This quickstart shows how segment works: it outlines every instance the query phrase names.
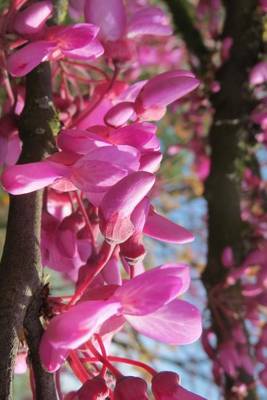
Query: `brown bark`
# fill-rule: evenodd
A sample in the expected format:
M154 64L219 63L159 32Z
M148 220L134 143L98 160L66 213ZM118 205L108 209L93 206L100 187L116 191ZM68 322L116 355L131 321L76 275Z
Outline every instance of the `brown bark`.
M222 265L221 258L224 247L229 246L233 249L237 266L242 261L246 254L244 235L245 227L242 222L240 206L241 198L241 175L245 164L244 157L248 155L248 149L250 145L250 127L249 116L254 105L253 99L248 87L248 74L251 67L257 62L261 49L262 24L258 13L256 0L241 0L233 2L229 0L224 2L226 13L223 36L233 38L233 45L229 59L218 71L216 77L221 86L220 92L211 98L215 111L214 119L209 135L211 151L211 171L206 183L206 197L208 204L208 255L207 266L202 277L203 282L207 290L212 317L213 328L217 335L218 343L227 339L218 322L218 309L215 317L216 305L214 308L212 293L218 284L222 283L227 273L227 269ZM235 317L230 317L223 313L219 314L219 320L223 321L225 331L231 331L233 324L238 322L247 337L247 350L250 355L250 348L249 339L243 322L242 297L238 283L230 292L226 289L221 295L225 300L228 296L228 306ZM247 400L257 400L255 377L247 373L244 369L240 368L237 379L230 378L226 373L224 379L224 396L226 400L233 400L236 396L232 389L238 381L247 384L249 388L248 394L243 397ZM233 300L231 305L231 295Z
M13 369L20 340L24 338L24 319L28 308L31 303L30 326L37 330L30 333L35 337L34 348L39 347L35 339L39 334L38 328L34 328L39 317L39 307L32 304L33 298L40 304L40 296L33 297L42 290L42 270L40 252L40 230L42 203L42 192L38 191L24 195L10 196L10 202L6 238L0 268L0 400L12 400L12 391ZM58 129L58 122L52 101L50 67L48 63L43 63L26 76L26 100L24 109L19 120L19 133L23 143L23 148L19 163L31 162L41 160L47 151L53 149L54 135ZM45 380L39 379L40 384L38 400L53 400L57 398L53 384L53 374ZM33 363L33 368L36 378L42 373L31 344L30 359ZM29 327L29 314L27 323ZM31 313L34 308L35 314Z

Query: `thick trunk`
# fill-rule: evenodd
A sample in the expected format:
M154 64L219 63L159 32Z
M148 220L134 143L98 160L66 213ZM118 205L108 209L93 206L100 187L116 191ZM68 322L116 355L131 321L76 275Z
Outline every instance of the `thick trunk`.
M231 338L226 336L237 322L241 326L247 339L246 350L250 353L249 339L243 323L242 297L239 285L220 294L223 299L232 299L228 303L233 316L221 312L214 304L212 293L223 282L227 272L221 261L222 253L225 247L230 246L234 252L236 263L240 263L246 254L244 234L246 230L242 222L240 206L241 196L241 179L251 141L250 134L251 127L249 117L253 107L253 100L248 88L248 74L251 67L256 63L260 52L262 29L257 10L257 0L238 0L233 2L229 0L224 2L226 13L223 36L233 38L233 44L230 57L219 70L216 77L221 87L220 92L212 97L212 101L215 111L214 119L209 134L211 153L211 171L206 183L206 197L208 204L208 255L207 266L202 277L203 282L207 290L211 312L213 328L217 336L219 343ZM237 380L233 379L225 373L224 396L225 400L232 400L237 397L233 389L237 381L246 384L250 389L243 399L250 400L258 399L254 377L240 367ZM220 329L223 322L224 330Z

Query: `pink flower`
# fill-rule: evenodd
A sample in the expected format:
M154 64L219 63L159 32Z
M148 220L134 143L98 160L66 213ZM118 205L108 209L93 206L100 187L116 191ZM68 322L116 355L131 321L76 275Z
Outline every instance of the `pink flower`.
M128 32L127 36L130 38L135 38L139 36L149 35L158 36L163 36L163 37L171 35L172 31L169 22L167 14L165 14L161 8L157 7L148 6L146 7L141 7L138 9L129 17L127 30Z
M166 371L167 372L161 372L154 376L152 382L152 390L154 397L155 395L155 400L205 400L204 398L185 389L180 385L180 380L179 376L175 373Z
M201 333L201 320L199 312L196 308L187 302L175 299L177 296L182 294L188 289L190 281L189 270L187 266L183 265L177 265L167 264L145 272L131 280L123 283L123 285L118 288L110 299L116 300L120 301L122 307L121 312L121 325L126 321L132 325L137 331L151 338L167 344L176 345L187 344L197 340ZM112 318L101 327L100 333L105 334L109 332L109 324L112 320Z
M95 204L99 205L100 201L108 190L130 172L137 170L139 167L139 152L135 149L129 146L113 146L104 142L98 147L99 140L96 140L91 143L91 150L86 155L82 156L74 153L64 152L55 153L43 161L32 163L16 165L5 169L2 176L2 184L6 191L13 194L19 194L28 193L45 187L51 185L58 190L63 191L75 190L79 189L88 194L88 198Z
M84 227L84 218L76 212L64 218L61 222L51 215L43 212L42 221L42 234L41 239L42 261L43 265L50 268L64 273L73 280L77 280L79 268L85 264L92 251L90 242L90 238L87 231Z
M40 2L33 4L26 8L22 11L17 12L17 13L12 24L14 30L20 34L27 36L35 34L41 32L45 26L45 22L52 16L53 8L51 1L40 1Z
M134 226L134 233L124 242L120 244L120 252L131 264L135 264L144 258L146 252L143 243L143 234L153 238L164 242L180 244L194 241L194 236L187 230L155 212L149 200L146 196L135 208L131 215L131 221Z
M142 244L142 233L153 238L171 243L187 243L194 240L194 236L184 228L172 222L160 215L156 213L150 205L149 199L145 197L152 188L155 179L153 175L147 172L138 171L127 176L112 187L103 198L99 208L100 224L100 228L102 233L108 241L110 241L122 244L121 249L123 254L129 259L137 261L141 259L144 254L144 248Z
M128 119L134 115L134 112L138 118L144 121L154 120L158 120L162 118L166 111L166 107L173 102L178 100L197 88L199 86L199 82L191 71L176 70L162 73L152 78L146 82L138 82L142 83L131 97L130 101L127 100L112 107L107 113L104 120L110 125L116 127L120 126L126 123Z
M146 35L167 36L171 34L171 30L168 19L162 10L157 7L141 7L134 12L131 16L127 17L126 10L122 0L110 0L108 3L104 0L86 0L85 7L85 15L86 21L94 24L100 27L100 31L99 35L105 45L108 55L113 58L121 61L128 56L129 60L135 51L129 45L129 39L135 38L138 36ZM128 47L129 51L123 52L123 46L124 50ZM112 51L109 51L110 44Z
M57 370L67 357L70 349L76 349L92 337L93 333L98 331L102 335L113 333L122 327L127 320L137 331L149 337L168 344L176 345L187 344L197 340L201 333L201 319L199 311L193 306L185 301L175 299L187 290L190 282L189 269L186 265L174 265L168 264L148 271L124 283L120 287L113 286L109 292L109 298L107 298L107 290L102 290L105 300L89 301L84 301L74 306L68 311L52 319L41 341L40 353L44 367L51 372ZM90 299L90 290L86 297ZM101 293L98 289L98 299Z
M146 196L135 208L131 215L131 220L134 226L134 233L130 237L130 238L123 243L120 244L120 254L126 259L129 264L135 264L139 262L145 257L146 251L142 241L143 235L144 226L146 221L150 205L149 199Z
M166 106L188 94L199 86L199 82L194 75L194 74L189 71L176 70L178 71L173 71L162 73L150 79L142 88L135 101L135 112L143 119L160 119L164 115Z
M89 131L78 129L67 129L62 131L58 138L58 146L63 150L70 152L74 152L83 155L87 153L94 148L106 146L109 144L130 146L136 149L140 152L140 165L139 170L141 170L153 173L158 169L162 158L160 151L160 144L156 134L156 126L149 123L135 123L117 129L109 128L105 126L96 126L89 128Z
M7 114L0 119L0 166L9 166L14 165L17 161L21 152L21 147L22 147L17 128L11 116Z
M251 85L258 85L263 83L267 81L267 62L265 61L263 61L258 63L251 69L250 74L249 81Z
M91 60L102 55L104 50L100 44L95 38L98 32L98 28L94 25L82 23L70 26L56 26L47 28L39 39L28 44L18 50L7 59L7 68L11 75L18 77L26 75L28 73L43 61L52 60L57 60L66 57L85 60Z
M137 58L137 53L136 49L138 44L136 42L137 38L146 35L162 36L165 37L171 34L171 30L168 18L160 8L156 7L144 6L132 7L132 9L128 6L129 15L127 15L125 6L123 0L113 0L108 3L104 0L86 0L85 5L85 18L87 22L93 23L100 27L100 31L99 35L105 48L105 55L109 58L121 63L128 62L133 59Z
M155 177L151 174L147 172L143 172L139 171L131 174L119 182L110 189L104 197L100 205L100 228L102 233L109 241L113 241L119 243L126 241L135 231L135 227L131 219L131 214L140 201L145 197L152 187L155 181Z
M157 126L153 124L144 122L142 123L136 123L129 125L113 130L109 131L107 138L109 140L114 144L124 144L135 147L140 151L142 155L152 152L160 152L160 142L156 135Z
M121 38L124 34L126 30L126 12L122 0L112 0L107 3L105 0L86 0L85 7L85 15L86 21L94 24L100 27L99 36L106 40L115 41Z
M147 387L147 386L146 382L142 379L138 377L127 376L119 379L117 381L114 392L114 400L148 400Z
M77 348L91 338L92 336L104 321L119 311L120 303L112 301L85 301L73 307L68 311L52 319L46 331L42 337L40 348L40 356L44 366L48 371L53 372L59 369L68 356L70 350Z

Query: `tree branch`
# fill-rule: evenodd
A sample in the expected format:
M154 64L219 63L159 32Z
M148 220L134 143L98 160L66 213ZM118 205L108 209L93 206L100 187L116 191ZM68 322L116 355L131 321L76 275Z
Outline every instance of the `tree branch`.
M35 395L36 399L40 400L57 399L57 395L55 387L54 375L43 370L40 359L39 352L39 346L42 335L44 331L39 317L43 299L45 295L46 286L40 290L36 291L28 308L24 321L25 334L27 342L29 349L29 359L33 367L35 382Z
M210 61L210 53L204 44L203 39L200 32L194 25L184 0L164 0L168 6L172 14L173 21L178 31L181 35L187 46L188 50L192 53L199 59L200 67L200 72L205 72L207 65Z
M0 268L0 400L12 400L12 384L14 363L20 340L23 340L23 324L27 309L34 295L41 292L42 284L42 271L40 251L40 231L42 204L42 191L17 196L10 196L10 202L6 238ZM54 134L58 132L59 125L57 117L52 101L51 78L49 63L43 63L26 76L26 99L24 109L19 119L19 133L23 143L23 148L19 163L26 163L41 160L47 152L54 148ZM46 386L42 385L38 399L47 400L56 400L56 396L52 396L47 390ZM35 377L39 374L39 366L33 365ZM38 336L38 330L31 333ZM38 313L33 319L40 318ZM49 377L53 381L53 374ZM36 312L40 312L37 306Z
M254 106L254 100L248 88L248 73L250 69L257 61L261 50L262 36L262 22L257 10L257 0L224 0L226 14L223 33L223 37L231 37L233 41L230 57L217 72L216 80L220 83L221 90L210 98L215 110L214 120L209 133L209 139L211 150L211 171L206 183L206 197L208 204L208 255L207 266L202 276L209 298L209 306L211 310L213 327L219 343L225 340L224 334L215 314L212 293L214 289L223 282L228 271L222 264L221 258L224 248L229 246L233 249L237 266L243 260L246 254L244 235L244 226L241 219L241 212L240 208L242 171L245 166L244 156L249 154L248 150L250 145L250 127L249 116ZM233 387L237 381L244 383L250 388L245 400L253 400L258 399L256 391L255 377L240 369L237 379L233 380L225 373L224 399L232 400L237 396L233 392ZM239 316L237 320L247 337L247 333L243 323L242 308L243 300L240 288L238 284L230 290L237 305L232 304L233 309ZM221 317L221 322L228 333L235 320L224 313ZM225 298L230 298L231 293L222 289L221 294ZM246 345L250 349L249 338Z

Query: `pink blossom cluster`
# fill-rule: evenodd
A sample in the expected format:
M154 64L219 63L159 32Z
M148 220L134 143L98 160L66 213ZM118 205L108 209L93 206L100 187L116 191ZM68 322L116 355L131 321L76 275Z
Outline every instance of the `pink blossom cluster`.
M24 0L13 0L11 7L2 13L0 29L6 39L1 64L13 78L22 78L42 62L47 61L51 63L55 105L63 128L56 139L56 151L40 162L16 164L21 147L17 126L17 120L24 106L25 98L22 79L11 83L7 73L1 77L8 96L6 103L7 114L0 119L0 139L3 144L0 160L4 168L1 180L4 189L15 196L44 189L41 241L42 265L60 272L75 287L71 296L49 296L48 301L51 311L45 318L45 332L40 343L40 355L43 366L47 371L61 373L67 362L82 386L78 391L64 395L66 400L103 399L108 397L115 400L148 399L147 383L139 377L125 376L113 363L129 364L145 370L151 377L152 392L156 400L199 400L203 398L181 387L178 375L172 372L157 372L142 362L110 355L110 345L113 338L126 324L145 336L170 345L184 345L196 341L201 335L201 316L197 308L186 301L176 298L187 291L190 283L189 266L182 264L165 264L145 271L143 263L146 252L144 236L175 244L182 244L194 240L191 233L158 213L151 202L156 190L156 176L162 157L155 122L164 116L167 106L185 96L197 88L199 83L192 72L180 69L164 72L146 80L136 81L136 76L142 69L139 55L143 38L166 37L170 40L171 30L168 19L162 9L149 5L146 1L100 0L69 1L69 16L74 22L68 25L54 25L48 24L53 15L53 7L49 0L31 4ZM155 51L155 57L160 57L162 53ZM135 74L131 64L136 63Z

